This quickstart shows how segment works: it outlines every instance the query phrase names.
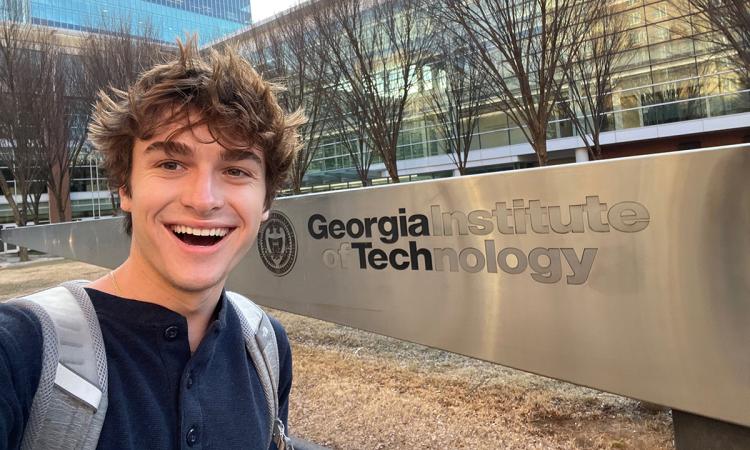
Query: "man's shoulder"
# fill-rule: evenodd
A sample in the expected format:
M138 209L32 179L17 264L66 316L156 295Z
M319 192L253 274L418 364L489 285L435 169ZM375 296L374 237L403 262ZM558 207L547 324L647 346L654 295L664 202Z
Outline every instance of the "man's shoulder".
M270 322L277 337L277 340L286 342L288 340L287 336L286 331L283 326L275 317L270 314L263 308L252 300L252 299L233 291L227 291L227 295L235 299L241 298L252 303L259 313L261 310L269 319ZM235 312L238 314L241 314L240 310Z
M234 292L231 292L233 297L240 296L253 303L267 316L275 334L277 346L277 352L279 360L280 373L281 379L290 378L291 376L291 348L286 330L280 321L266 311L250 299ZM241 314L238 310L236 314Z
M279 374L280 380L279 385L280 387L291 384L292 372L292 357L291 346L285 329L281 323L274 317L270 314L266 313L273 328L276 337L279 361Z
M285 329L281 322L272 315L266 312L266 316L267 315L276 335L278 340L288 341L288 337Z
M279 355L282 360L285 354L290 351L290 346L288 336L286 330L282 324L275 317L270 314L266 313L272 326L275 333L279 351Z
M0 302L0 343L7 351L11 350L7 346L16 347L22 350L37 350L41 350L43 338L41 324L35 315L29 309L17 304L10 302Z
M4 372L1 376L15 385L17 394L22 398L32 398L38 384L42 365L43 337L41 324L34 314L29 310L16 304L1 302L0 307L0 369Z
M56 317L69 311L60 307L62 298L61 291L70 296L69 286L76 286L82 282L77 280L9 300L0 302L0 347L6 352L6 356L12 353L15 358L25 360L19 354L32 356L41 361L45 337L53 337L57 332L57 328L54 324Z

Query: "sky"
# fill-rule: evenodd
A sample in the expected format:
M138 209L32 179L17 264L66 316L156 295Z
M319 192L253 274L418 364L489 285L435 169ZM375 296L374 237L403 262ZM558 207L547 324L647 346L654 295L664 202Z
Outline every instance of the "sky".
M257 22L273 15L299 3L299 0L251 0L251 9L253 22Z

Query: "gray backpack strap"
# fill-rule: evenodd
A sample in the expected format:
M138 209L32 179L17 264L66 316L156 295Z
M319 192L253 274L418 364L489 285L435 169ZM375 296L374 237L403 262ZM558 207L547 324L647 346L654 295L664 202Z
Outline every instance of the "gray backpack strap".
M276 336L267 314L258 306L248 299L236 293L227 291L227 297L237 313L240 320L245 340L246 348L253 362L263 387L268 406L272 440L276 445L278 450L293 450L291 440L286 436L283 423L278 416L279 357Z
M96 448L107 408L107 377L106 356L98 320L90 300L83 287L86 281L76 281L11 301L26 308L36 316L41 324L43 339L42 370L38 388L32 403L21 446L22 450L58 450L69 449L92 450Z

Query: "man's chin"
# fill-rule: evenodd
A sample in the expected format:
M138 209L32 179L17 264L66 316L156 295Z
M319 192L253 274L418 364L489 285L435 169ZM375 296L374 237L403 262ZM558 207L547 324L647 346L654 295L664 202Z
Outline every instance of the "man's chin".
M186 278L174 279L172 280L174 287L181 291L193 294L210 291L215 289L220 290L224 287L225 278L220 277L210 278L207 277L203 278L194 277L196 278L184 279Z

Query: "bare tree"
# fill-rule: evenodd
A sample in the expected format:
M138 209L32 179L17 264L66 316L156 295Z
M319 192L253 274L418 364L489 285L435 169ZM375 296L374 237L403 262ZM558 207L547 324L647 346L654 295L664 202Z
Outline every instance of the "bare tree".
M348 104L346 100L352 100L351 96L336 102L331 102L332 107L331 122L333 124L332 129L336 131L340 142L346 150L357 174L358 179L362 182L363 186L371 186L370 171L371 166L374 161L375 153L367 132L367 124L364 120L365 115L360 112L349 115L351 111L355 111L362 106L355 104Z
M245 44L241 50L264 76L283 85L285 89L278 96L281 106L288 111L303 110L308 120L299 130L303 144L292 166L290 179L293 191L300 194L304 177L319 149L326 117L327 93L322 75L326 71L325 62L314 48L318 38L318 34L315 22L301 10L295 10L252 32L250 41Z
M329 62L331 69L326 72L328 85L337 91L336 97L345 105L357 105L342 116L350 119L349 129L356 130L362 124L366 124L366 132L373 149L380 158L392 180L398 183L397 151L398 137L414 90L418 72L430 55L432 44L431 34L433 27L431 15L424 9L421 0L334 0L319 6L313 13L320 35L319 49L322 59Z
M136 37L125 20L110 23L111 32L107 34L88 34L82 40L82 45L77 52L54 43L48 47L50 65L47 74L49 80L45 85L46 91L39 93L45 98L46 108L39 113L44 126L41 135L43 152L42 165L49 192L50 221L54 222L72 219L70 196L71 174L82 160L86 149L87 127L96 93L102 89L113 88L124 89L133 82L140 71L158 61L162 52L162 46L153 39L153 30L149 27L144 28L145 38Z
M457 37L464 36L476 50L475 56L479 65L485 70L496 93L499 106L521 130L535 151L540 166L547 163L547 129L556 107L562 86L558 79L565 71L582 40L589 16L600 7L602 0L446 0L448 19L459 25L462 31Z
M146 69L163 60L171 50L157 40L158 31L149 24L143 25L141 29L137 30L132 29L130 21L123 19L108 23L108 33L89 33L82 44L80 52L83 64L89 78L93 84L95 92L104 89L113 89L124 90L136 81L138 75Z
M567 99L561 99L559 104L564 114L568 117L577 133L581 138L592 159L600 159L602 155L600 135L611 124L607 114L612 108L612 91L618 82L614 69L622 64L628 55L625 51L630 42L627 32L623 14L619 14L610 6L601 6L589 18L591 22L586 26L585 42L573 51L571 63L565 66L565 77L561 80L565 85L563 89L567 88Z
M47 85L48 91L43 93L47 107L40 113L43 124L42 145L45 155L42 162L49 198L49 214L51 222L68 221L72 219L72 211L70 199L70 188L71 174L80 162L87 136L87 126L95 91L92 81L82 66L79 55L67 53L59 46L50 48L50 81Z
M470 149L477 127L481 108L488 95L486 71L474 64L471 55L476 51L471 47L451 45L451 39L438 39L438 50L435 54L435 62L430 65L431 80L425 80L425 91L431 112L431 117L437 128L437 133L445 143L445 150L462 176L466 173Z
M15 191L20 199L21 204L14 200L11 189L4 188L3 193L11 206L17 225L23 225L31 219L30 212L32 208L28 201L32 186L39 178L39 169L40 143L39 138L41 127L38 114L41 108L39 94L47 89L48 78L46 74L49 68L47 31L34 29L29 26L16 22L4 22L0 27L0 83L2 87L2 96L0 96L0 132L3 138L2 164L11 172L15 186ZM7 180L3 177L2 184L7 186Z
M0 134L4 146L0 150L0 164L8 169L13 179L14 189L0 170L0 188L12 211L16 225L25 226L32 220L38 223L39 203L43 189L41 167L42 145L40 138L43 129L39 114L45 106L43 97L39 94L47 91L49 80L48 72L50 68L49 50L50 32L46 30L33 28L16 20L10 20L0 24L0 116ZM21 248L20 255L22 260L28 260L27 249Z
M85 85L89 86L90 92L96 93L102 90L125 90L136 81L138 75L146 69L164 60L174 50L157 41L158 31L148 23L142 26L141 30L133 30L128 20L122 20L109 22L109 32L105 34L97 33L91 33L87 35L80 49L80 56L84 73L79 76L87 80ZM117 204L114 191L110 191L110 198L113 212L117 214ZM90 110L78 117L90 116ZM87 129L82 129L85 134Z
M750 3L746 0L687 0L696 11L696 19L693 24L696 28L697 39L704 40L712 43L733 57L728 58L740 72L741 79L746 86L750 86Z

